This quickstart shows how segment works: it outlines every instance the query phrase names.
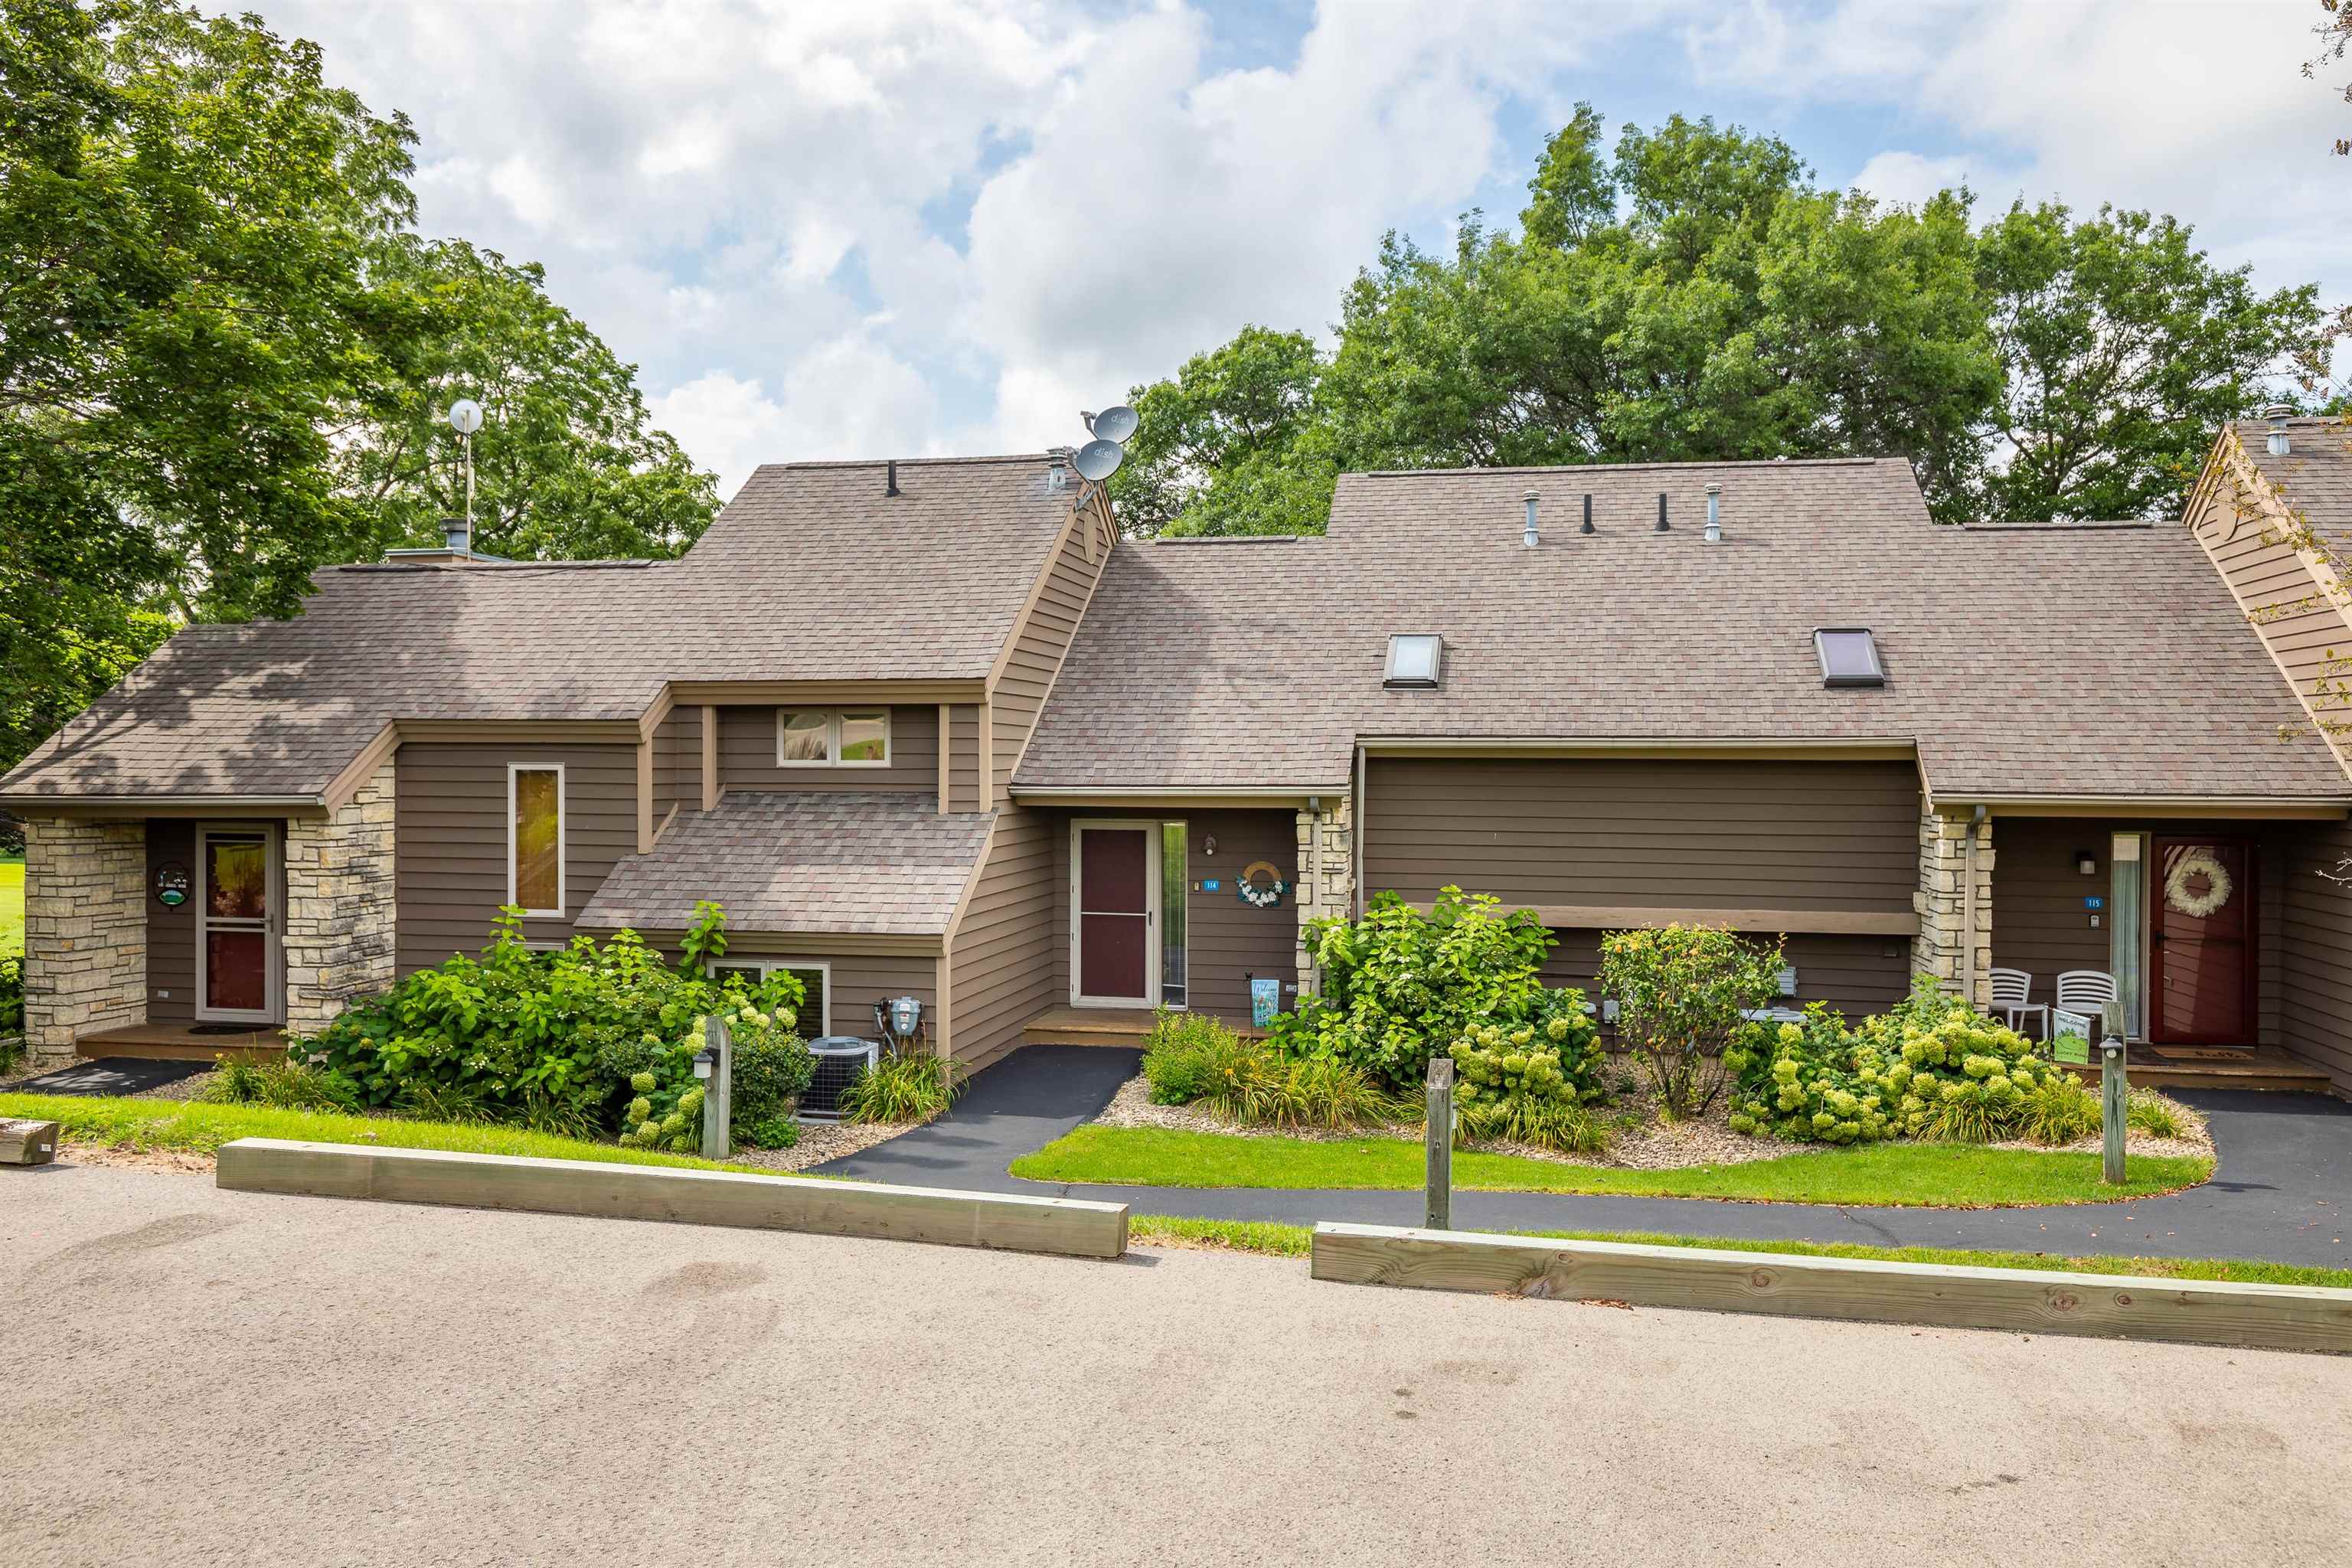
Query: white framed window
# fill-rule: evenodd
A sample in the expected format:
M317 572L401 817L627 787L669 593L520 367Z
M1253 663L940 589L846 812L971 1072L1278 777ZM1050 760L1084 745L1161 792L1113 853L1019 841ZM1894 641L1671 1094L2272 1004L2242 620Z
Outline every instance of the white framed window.
M833 1034L830 1012L833 993L830 977L830 962L798 959L717 959L708 966L714 979L731 973L741 974L756 981L782 971L802 981L805 993L796 1023L797 1031L804 1040Z
M564 919L568 906L565 881L566 819L563 764L509 763L508 770L508 809L507 903L520 906L526 916Z
M890 722L888 708L840 710L780 709L777 715L777 765L781 767L886 767L889 764Z

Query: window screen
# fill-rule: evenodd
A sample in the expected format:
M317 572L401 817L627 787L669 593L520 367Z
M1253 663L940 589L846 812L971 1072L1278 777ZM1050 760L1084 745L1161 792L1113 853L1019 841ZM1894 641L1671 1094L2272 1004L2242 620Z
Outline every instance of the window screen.
M1884 685L1885 678L1871 632L1864 628L1821 628L1814 635L1825 687L1874 687Z

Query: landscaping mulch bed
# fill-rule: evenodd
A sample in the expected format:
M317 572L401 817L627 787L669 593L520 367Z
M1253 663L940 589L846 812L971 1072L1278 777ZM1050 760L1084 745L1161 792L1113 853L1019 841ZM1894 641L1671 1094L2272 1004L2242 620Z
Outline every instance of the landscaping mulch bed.
M757 1166L782 1173L794 1172L859 1152L911 1130L918 1123L801 1123L798 1142L789 1150L738 1150L730 1156L730 1163Z
M1599 1154L1570 1154L1527 1144L1500 1141L1475 1145L1483 1151L1576 1165L1641 1170L1662 1170L1741 1163L1828 1149L1829 1145L1790 1143L1734 1132L1728 1126L1728 1095L1720 1096L1706 1117L1675 1122L1660 1121L1654 1094L1631 1089L1595 1113L1614 1129L1609 1149ZM1149 1082L1140 1074L1126 1082L1094 1122L1109 1127L1151 1127L1190 1131L1338 1142L1377 1135L1419 1141L1423 1127L1420 1120L1352 1130L1285 1129L1234 1123L1200 1108L1154 1105L1149 1099ZM2214 1149L2202 1115L2174 1100L2185 1136L2176 1140L2131 1131L2126 1147L2133 1155L2212 1157ZM2096 1134L2059 1150L2016 1141L1989 1147L2042 1152L2100 1152L2101 1141Z

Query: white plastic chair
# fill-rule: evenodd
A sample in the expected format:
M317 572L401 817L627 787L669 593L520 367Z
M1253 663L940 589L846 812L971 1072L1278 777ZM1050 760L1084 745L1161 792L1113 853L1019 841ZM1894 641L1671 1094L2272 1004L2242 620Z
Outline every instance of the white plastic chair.
M2110 973L2093 970L2063 971L2057 977L2055 994L2057 1006L2062 1009L2086 1015L2096 1020L2100 1017L2105 1005L2117 999L2117 983Z
M2042 1038L2046 1044L2050 1037L2050 1010L2047 1005L2031 1003L2028 999L2032 986L2032 975L2027 972L2011 968L1994 967L1990 969L1991 1011L2004 1015L2012 1029L2019 1029L2023 1015L2039 1013L2042 1020Z

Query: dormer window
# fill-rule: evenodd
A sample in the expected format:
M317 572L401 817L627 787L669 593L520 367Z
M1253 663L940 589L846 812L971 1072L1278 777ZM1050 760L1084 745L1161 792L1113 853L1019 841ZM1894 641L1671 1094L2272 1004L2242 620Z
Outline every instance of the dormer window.
M1813 634L1825 688L1877 688L1885 685L1885 674L1869 628L1817 628Z
M1433 634L1399 634L1389 638L1384 686L1393 689L1435 689L1439 683L1443 637Z
M889 724L887 710L787 710L778 711L777 763L780 767L854 766L886 767L889 761Z

